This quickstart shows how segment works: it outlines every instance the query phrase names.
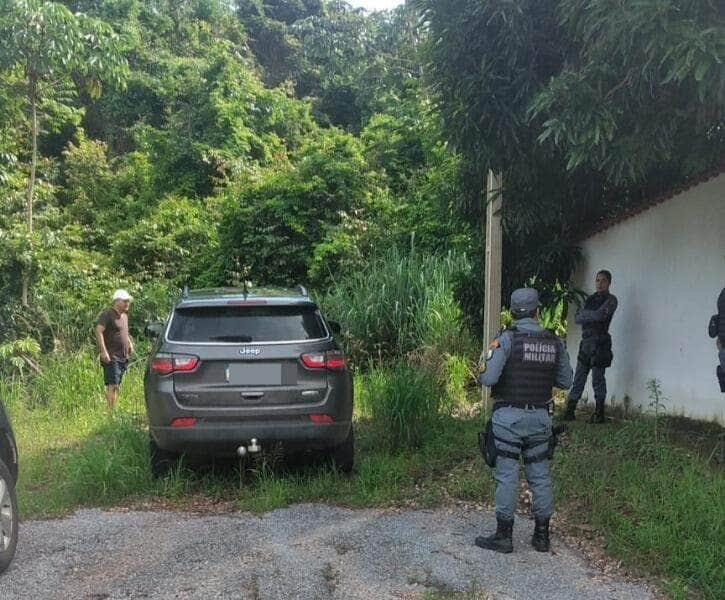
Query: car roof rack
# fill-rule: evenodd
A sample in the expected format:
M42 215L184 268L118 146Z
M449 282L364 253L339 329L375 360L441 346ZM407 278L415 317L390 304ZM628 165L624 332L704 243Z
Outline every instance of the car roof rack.
M303 285L300 284L295 287L301 296L305 296L305 297L309 296L309 295L306 289Z

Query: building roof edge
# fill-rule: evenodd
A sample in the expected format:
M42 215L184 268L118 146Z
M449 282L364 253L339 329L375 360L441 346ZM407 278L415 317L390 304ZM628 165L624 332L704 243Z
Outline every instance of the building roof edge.
M601 220L588 229L579 237L579 241L584 241L618 224L646 211L675 197L682 193L700 185L714 179L725 172L725 160L710 169L699 174L693 176L685 182L665 192L644 200L636 205L624 211L618 215Z

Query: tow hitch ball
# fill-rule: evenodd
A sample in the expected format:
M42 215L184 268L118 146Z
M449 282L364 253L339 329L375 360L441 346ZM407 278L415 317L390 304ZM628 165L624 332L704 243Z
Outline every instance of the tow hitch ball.
M249 453L256 453L260 452L261 448L258 444L257 438L252 438L248 446L240 445L237 449L237 453L240 458L245 456Z

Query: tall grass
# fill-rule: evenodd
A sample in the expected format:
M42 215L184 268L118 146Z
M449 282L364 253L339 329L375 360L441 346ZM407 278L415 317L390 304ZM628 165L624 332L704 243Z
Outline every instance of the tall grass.
M462 324L462 311L455 297L455 289L462 276L471 268L464 255L423 256L415 253L409 254L395 250L370 262L363 269L347 273L335 282L321 301L327 315L341 323L345 347L356 365L366 365L369 361L389 357L400 357L425 348L431 348L452 354L470 352L471 344Z
M142 363L135 363L126 374L116 410L110 414L104 397L102 371L91 350L67 355L58 354L45 357L41 362L42 372L27 378L0 378L0 394L11 416L19 447L21 474L19 485L20 505L23 514L46 515L65 508L89 503L105 505L120 501L129 495L150 490L154 485L148 473L148 442L143 421L142 378Z
M369 416L375 424L382 444L386 447L392 449L416 447L421 443L427 430L448 402L434 375L418 367L401 361L390 367L382 366L374 366L364 375L363 392L357 401L362 415Z
M0 377L0 394L7 405L14 411L35 411L39 414L67 417L77 416L82 419L89 415L106 414L106 403L104 397L103 372L94 350L90 348L70 354L55 353L41 358L41 373L34 373L27 377L10 376ZM121 395L123 399L119 410L125 414L143 414L143 399L141 385L145 360L143 356L132 358L123 382Z

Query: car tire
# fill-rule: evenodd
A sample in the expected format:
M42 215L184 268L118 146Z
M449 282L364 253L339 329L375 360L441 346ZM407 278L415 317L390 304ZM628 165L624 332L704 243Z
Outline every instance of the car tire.
M352 424L351 426L348 435L343 442L331 450L330 455L337 468L344 473L349 473L352 471L354 464L354 434Z
M18 539L18 510L15 486L15 481L5 463L0 459L0 573L4 572L8 567L14 556Z
M175 453L163 449L158 446L153 437L149 436L150 462L150 468L153 479L158 479L164 476L178 464L179 456Z

